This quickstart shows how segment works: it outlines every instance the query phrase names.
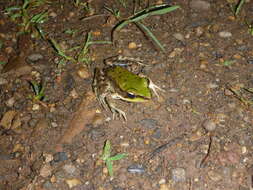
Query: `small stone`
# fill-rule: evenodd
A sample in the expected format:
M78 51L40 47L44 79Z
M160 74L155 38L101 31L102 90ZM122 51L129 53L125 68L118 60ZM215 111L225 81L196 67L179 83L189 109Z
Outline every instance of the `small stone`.
M232 37L232 33L230 32L225 31L221 31L220 33L219 31L219 36L223 38L227 38Z
M174 36L173 37L178 40L180 41L184 41L185 40L183 35L180 33L176 33L172 35Z
M66 179L65 181L68 185L70 189L78 185L81 185L81 181L79 179L73 178L75 179Z
M6 102L6 105L9 107L13 107L13 106L15 102L15 98L13 97L9 98Z
M2 118L0 124L0 126L2 126L6 129L10 129L12 127L13 121L16 116L17 112L16 114L16 111L11 110L7 112L6 112Z
M52 13L49 13L49 16L53 18L54 18L58 15L54 12L50 12Z
M37 111L40 110L40 105L38 104L33 104L32 109L33 111Z
M46 163L48 163L52 161L53 159L53 155L51 154L43 153L43 156Z
M156 120L152 119L144 119L139 122L143 127L150 129L155 129L153 128L157 127L158 123Z
M213 181L217 182L221 180L222 178L222 176L218 173L213 171L209 171L208 173L208 177Z
M104 116L103 118L102 114L98 113L96 113L92 119L92 122L91 122L94 127L96 127L103 124L104 122Z
M206 130L210 132L215 130L216 128L216 123L211 120L205 120L202 125Z
M129 143L127 142L122 142L120 145L120 146L125 147L129 147Z
M152 135L152 137L156 139L160 139L161 138L161 134L162 134L160 129L158 128L157 128Z
M247 61L249 65L250 64L253 64L253 59L251 59ZM1 86L1 82L0 84Z
M248 153L247 152L247 147L245 146L244 145L241 149L242 154Z
M73 175L76 171L76 167L75 166L71 164L66 164L68 165L64 165L63 168L64 169L66 173Z
M59 162L64 161L68 159L67 153L65 152L57 152L54 156L54 162Z
M74 99L78 98L79 95L78 94L74 88L72 91L71 89L70 96Z
M186 180L186 174L185 169L181 168L174 168L176 169L172 169L172 178L174 182L182 182Z
M43 59L43 55L36 53L34 54L32 54L28 56L28 59L31 61L35 61L33 62Z
M161 184L159 190L170 190L167 184Z
M40 170L40 176L44 177L45 178L51 175L52 173L52 167L48 164L46 164L43 166L42 167Z
M90 75L86 67L80 67L77 72L78 76L83 79L86 79L90 77Z
M51 183L56 183L57 179L55 175L53 175L50 179Z
M219 85L215 83L208 83L207 86L208 89L214 89L219 87Z
M161 184L165 184L166 182L167 181L163 178L164 179L162 179L158 182L161 186Z
M190 3L190 8L198 11L205 11L210 9L211 5L209 2L201 0L192 0Z
M103 128L99 127L93 127L88 131L88 135L92 138L91 139L95 141L96 140L102 138L104 135L105 137L105 132Z
M131 42L128 44L128 48L131 49L136 49L137 48L137 44L135 42Z
M136 173L140 174L145 172L145 170L143 166L138 164L135 164L130 166L127 168L127 171L130 173Z
M54 128L58 127L58 124L55 122L51 122L51 126Z
M228 89L225 89L224 92L225 96L230 96L234 95L232 91Z
M8 83L9 82L5 79L3 78L0 78L0 85L4 85Z
M199 27L196 28L196 36L199 37L204 33L204 29L203 28L199 26Z

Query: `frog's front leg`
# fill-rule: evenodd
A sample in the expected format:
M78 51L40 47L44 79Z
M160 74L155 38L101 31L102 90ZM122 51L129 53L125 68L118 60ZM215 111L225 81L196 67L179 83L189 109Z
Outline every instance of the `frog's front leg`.
M158 95L157 90L165 92L166 91L155 84L149 79L148 78L149 82L149 87L154 93L157 97L159 100L159 93Z

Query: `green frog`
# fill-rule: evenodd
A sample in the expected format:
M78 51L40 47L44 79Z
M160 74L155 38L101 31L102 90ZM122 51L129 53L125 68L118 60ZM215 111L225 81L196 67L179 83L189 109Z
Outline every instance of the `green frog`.
M115 56L117 57L112 57L105 60L105 67L102 69L96 68L94 73L93 88L95 94L99 102L105 109L109 108L113 114L113 118L114 120L117 114L125 120L127 120L126 113L120 109L116 107L114 99L118 99L129 102L145 102L151 99L152 95L151 90L159 98L157 90L165 91L159 87L152 82L149 78L140 73L145 65L140 60L119 56Z

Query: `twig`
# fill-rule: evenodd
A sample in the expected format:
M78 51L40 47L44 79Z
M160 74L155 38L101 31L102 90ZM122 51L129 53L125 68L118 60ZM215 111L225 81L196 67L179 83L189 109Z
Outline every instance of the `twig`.
M186 134L184 134L179 137L177 137L164 144L160 146L150 153L149 159L147 160L149 160L153 159L156 155L160 153L166 149L176 144L180 141L181 141L185 138Z
M209 142L207 154L205 156L202 160L200 164L200 168L202 168L204 165L208 157L209 157L212 144L212 135L209 136L210 141Z

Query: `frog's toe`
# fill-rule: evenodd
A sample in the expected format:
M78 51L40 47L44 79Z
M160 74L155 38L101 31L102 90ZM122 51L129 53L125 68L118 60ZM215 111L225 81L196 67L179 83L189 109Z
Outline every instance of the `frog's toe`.
M157 90L165 92L165 90L156 85L149 79L149 88L153 91L155 95L159 98L159 93L158 95Z
M118 108L117 108L112 104L111 103L110 108L113 114L113 121L115 119L118 114L120 116L118 117L125 119L123 120L127 121L126 113Z

